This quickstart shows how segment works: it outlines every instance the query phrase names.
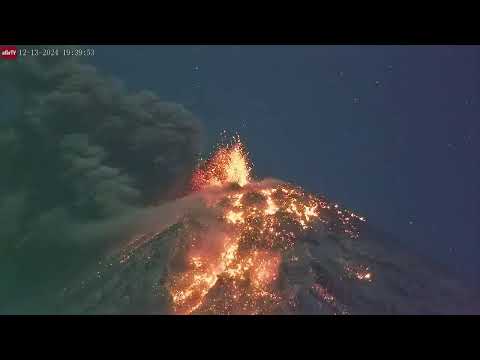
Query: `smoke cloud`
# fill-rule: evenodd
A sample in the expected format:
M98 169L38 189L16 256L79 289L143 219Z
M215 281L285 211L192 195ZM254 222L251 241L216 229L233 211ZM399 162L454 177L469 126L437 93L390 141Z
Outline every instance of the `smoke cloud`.
M65 281L101 256L102 251L122 240L138 226L140 219L153 219L144 215L154 213L156 221L162 224L162 217L173 213L152 208L181 194L193 168L202 145L202 131L200 122L181 105L163 101L151 92L130 93L121 82L100 74L95 67L72 58L60 57L21 58L18 62L5 62L0 65L1 105L9 109L0 113L7 118L0 119L0 242L0 313L52 311L47 306L49 295L63 285Z

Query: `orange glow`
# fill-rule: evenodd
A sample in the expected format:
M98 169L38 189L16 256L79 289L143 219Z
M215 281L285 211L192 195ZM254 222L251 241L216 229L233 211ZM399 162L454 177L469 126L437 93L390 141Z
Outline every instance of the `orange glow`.
M244 186L250 182L251 167L249 164L248 155L245 150L243 145L237 136L231 144L225 146L218 149L212 157L194 172L192 182L192 186L194 190L199 190L207 186L218 186L233 183Z
M269 195L267 198L267 207L264 212L266 216L267 215L273 215L277 212L279 208L277 207Z
M220 254L217 259L203 258L196 256L190 258L190 269L176 276L171 279L170 287L172 299L174 303L174 310L179 314L188 314L193 312L201 305L206 295L218 280L218 275L224 272L231 264L234 260L238 245L235 241L229 241L226 239L224 250Z
M251 278L253 285L258 288L263 288L269 285L278 278L278 269L281 261L280 256L276 254L272 254L268 252L260 253L256 252L258 253L254 253L254 267L252 271Z
M240 212L229 211L226 216L226 220L230 223L234 224L239 223L244 223L243 214L244 213L240 211Z
M234 182L238 187L226 189L221 199L212 202L207 205L221 211L220 221L227 229L228 236L221 240L223 244L220 251L199 255L186 254L187 260L187 267L170 275L167 284L173 303L174 312L180 314L203 313L224 314L235 313L254 314L270 312L285 297L278 285L280 277L280 266L300 235L313 228L315 223L322 223L330 226L334 224L351 237L357 237L355 220L365 221L350 211L343 210L336 204L329 204L326 200L306 193L300 188L287 184L271 184L264 182L255 182L251 177L251 167L243 146L238 138L232 144L222 147L215 152L212 157L194 172L192 182L193 188L200 191L208 186L222 186ZM201 233L195 235L184 245L188 248L194 248L198 242L211 240L200 240ZM318 287L317 292L327 299L331 296ZM368 272L362 273L364 280L370 280L372 275Z

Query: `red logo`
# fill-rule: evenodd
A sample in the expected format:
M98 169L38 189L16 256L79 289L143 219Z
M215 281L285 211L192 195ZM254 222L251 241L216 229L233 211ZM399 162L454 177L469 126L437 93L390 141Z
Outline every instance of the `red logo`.
M17 47L15 46L0 46L0 59L13 60L15 60L17 57Z

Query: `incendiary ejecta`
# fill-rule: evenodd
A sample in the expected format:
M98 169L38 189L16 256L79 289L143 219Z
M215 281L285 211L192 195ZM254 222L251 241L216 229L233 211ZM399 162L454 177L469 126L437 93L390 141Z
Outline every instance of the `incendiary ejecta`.
M338 205L331 205L325 200L306 193L298 187L278 182L257 182L252 179L252 166L244 146L237 136L231 143L219 147L215 153L194 172L192 179L192 189L199 192L213 188L223 189L223 195L218 201L208 204L222 213L220 221L228 228L217 241L219 245L215 251L204 252L200 250L209 235L204 229L192 227L182 246L184 262L183 270L169 274L168 287L173 303L174 312L181 314L201 313L222 314L255 314L271 312L286 296L285 289L281 287L280 265L285 261L297 261L291 254L297 239L301 234L310 229L315 222L331 223L331 217L334 213L338 223L346 233L353 237L357 236L355 222L365 220L351 212L339 209Z

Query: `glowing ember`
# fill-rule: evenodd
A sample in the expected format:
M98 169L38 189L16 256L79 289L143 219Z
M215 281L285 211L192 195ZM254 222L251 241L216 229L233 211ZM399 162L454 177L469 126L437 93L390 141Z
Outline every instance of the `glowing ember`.
M368 267L364 266L357 266L345 265L345 270L348 276L352 278L354 278L358 280L370 282L372 281L372 273L370 272Z
M243 186L250 182L250 174L251 170L245 149L238 136L232 143L219 149L208 162L205 163L196 170L193 176L192 183L193 190L199 190L207 186L223 185L229 183L234 183Z
M220 250L210 250L203 253L196 251L185 250L182 256L186 259L184 266L170 275L167 284L173 303L173 311L178 314L205 313L221 314L240 313L247 314L270 313L286 297L278 283L281 277L280 266L286 257L293 259L288 253L294 246L297 238L306 231L312 229L315 223L324 224L327 228L342 229L344 233L354 238L358 236L355 224L356 220L365 221L350 211L341 209L337 204L331 205L325 200L303 192L300 188L287 184L260 182L252 181L250 173L251 169L247 154L237 137L233 143L217 150L210 159L197 169L193 175L192 184L196 191L211 186L224 187L234 182L238 187L225 188L223 198L207 205L221 211L221 222L229 235L218 240L221 245ZM194 230L195 236L188 238L182 246L186 249L199 249L212 242L211 237L201 229ZM314 292L327 302L335 302L329 293L317 286ZM371 273L365 272L362 279L371 279Z
M243 212L241 211L239 212L229 211L226 216L226 220L231 223L233 224L240 223L244 223L243 214Z
M359 273L358 275L357 273L357 278L361 280L370 280L371 278L371 273L365 273L363 274Z
M227 243L223 252L221 252L217 259L213 259L198 257L200 256L191 257L189 263L189 271L184 272L174 277L171 281L171 293L174 304L175 312L187 314L193 312L201 305L204 298L217 281L219 275L227 269L235 259L235 255L238 245L233 242Z

